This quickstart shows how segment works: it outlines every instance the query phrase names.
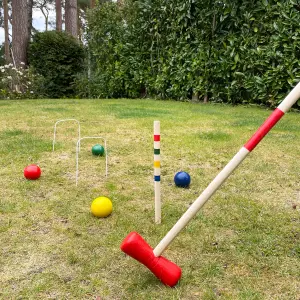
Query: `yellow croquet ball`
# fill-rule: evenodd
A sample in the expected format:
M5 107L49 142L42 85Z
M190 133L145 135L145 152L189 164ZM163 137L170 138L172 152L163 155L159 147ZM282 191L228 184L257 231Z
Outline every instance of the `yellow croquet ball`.
M94 216L99 217L105 217L109 216L112 212L112 203L110 199L106 197L102 196L95 199L94 199L91 205L91 211Z

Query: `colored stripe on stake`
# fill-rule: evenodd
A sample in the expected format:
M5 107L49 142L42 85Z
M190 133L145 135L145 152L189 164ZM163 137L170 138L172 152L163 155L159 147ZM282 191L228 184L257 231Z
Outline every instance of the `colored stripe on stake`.
M160 121L154 121L154 135L153 139L154 143L154 184L155 204L155 223L160 224L161 222L161 206L160 185Z
M160 161L154 161L154 168L160 168Z
M154 176L154 180L156 181L160 181L160 175L158 176Z
M159 155L160 153L160 149L155 149L154 147L154 155Z

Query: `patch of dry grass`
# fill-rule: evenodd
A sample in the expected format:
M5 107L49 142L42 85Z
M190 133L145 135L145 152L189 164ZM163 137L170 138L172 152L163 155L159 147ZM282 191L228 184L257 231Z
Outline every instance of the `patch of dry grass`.
M28 101L1 101L0 130L0 190L0 299L136 299L298 299L300 292L300 190L299 182L300 156L300 113L288 113L244 162L172 243L164 256L178 264L184 273L176 288L166 288L142 265L122 253L118 247L129 231L137 231L154 247L217 174L256 130L271 112L253 107L234 107L210 104L206 105L165 101L143 100L32 100ZM91 147L99 140L83 140L81 148L79 166L79 183L75 184L77 127L75 123L61 123L58 128L56 150L52 152L53 127L56 120L75 117L81 124L81 136L101 136L107 139L109 163L108 168L109 175L106 179L104 157L93 157ZM162 225L154 225L153 164L153 120L161 120L162 198ZM90 213L90 205L93 199L101 195L109 197L113 201L114 211L107 219L95 219ZM174 174L182 169L190 173L192 180L189 190L176 188L173 183ZM38 181L29 181L23 178L23 168L30 163L40 164L43 173Z

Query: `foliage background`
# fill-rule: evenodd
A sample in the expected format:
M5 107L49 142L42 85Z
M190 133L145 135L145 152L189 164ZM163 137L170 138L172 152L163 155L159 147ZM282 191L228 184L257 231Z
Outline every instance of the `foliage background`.
M107 2L90 11L88 15L88 43L92 65L92 73L90 77L89 92L90 97L138 97L147 95L160 98L187 99L195 96L200 99L207 97L211 100L236 104L244 102L276 106L300 78L299 55L299 40L300 6L297 1L270 1L266 0L254 1L206 1L187 0L183 1L175 0L171 2L166 0L142 1L126 0L122 6L116 3ZM84 95L87 89L85 83L78 93Z
M41 96L50 98L73 97L75 92L73 84L76 74L82 71L85 54L84 49L75 38L65 32L51 31L47 31L35 34L29 48L29 63L34 72L39 75L39 81L37 93Z

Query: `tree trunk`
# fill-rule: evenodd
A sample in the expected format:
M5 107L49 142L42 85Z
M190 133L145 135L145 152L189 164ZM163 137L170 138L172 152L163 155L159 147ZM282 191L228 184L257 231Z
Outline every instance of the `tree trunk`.
M77 26L78 40L81 41L82 37L82 29L83 25L81 19L81 13L79 8L78 6L77 17Z
M90 0L90 8L94 8L95 6L95 4L96 0Z
M9 36L8 19L8 5L7 0L3 0L4 18L4 27L5 39L4 43L5 47L5 60L7 64L10 63L11 60L10 59L9 40Z
M194 102L198 102L199 98L198 92L193 92L192 97L192 101Z
M30 42L32 29L32 20L33 4L33 0L28 0L28 43Z
M14 62L17 68L27 66L27 58L28 36L28 19L27 0L12 0L12 45Z
M49 24L48 19L48 15L46 15L45 18L45 31L48 31L48 22Z
M77 22L77 0L66 0L65 5L65 24L66 32L70 34L76 38L78 38L78 36L77 29L78 31Z
M55 1L56 17L56 30L58 31L62 31L62 9L61 0L57 0Z

